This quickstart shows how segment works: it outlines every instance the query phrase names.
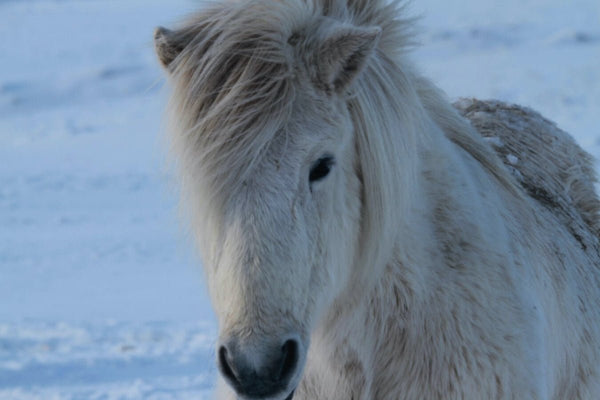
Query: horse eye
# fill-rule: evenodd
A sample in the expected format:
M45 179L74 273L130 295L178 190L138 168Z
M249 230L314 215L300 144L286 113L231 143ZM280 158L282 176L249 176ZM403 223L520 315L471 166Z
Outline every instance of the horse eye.
M322 157L313 164L310 170L309 179L310 183L318 181L326 177L329 173L331 169L335 162L333 156L327 155Z

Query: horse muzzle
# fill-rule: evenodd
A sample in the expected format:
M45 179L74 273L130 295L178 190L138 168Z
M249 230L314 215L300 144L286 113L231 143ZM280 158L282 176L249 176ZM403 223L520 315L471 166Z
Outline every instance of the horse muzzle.
M265 399L281 399L289 393L285 400L292 400L301 370L305 351L299 339L291 338L277 344L257 346L245 345L234 339L229 340L219 345L217 361L220 372L227 382L241 398L254 400Z

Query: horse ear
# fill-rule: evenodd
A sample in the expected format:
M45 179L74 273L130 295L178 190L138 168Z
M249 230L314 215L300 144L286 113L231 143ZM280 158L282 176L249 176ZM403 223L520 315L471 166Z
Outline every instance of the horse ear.
M364 28L343 26L336 29L322 42L317 53L316 63L317 63L319 85L324 87L326 91L331 92L342 93L352 82L362 70L373 51L376 47L381 33L381 29L377 27Z
M173 31L162 27L157 27L154 32L154 44L157 55L163 67L168 68L171 63L181 52L191 40L190 36L182 32Z

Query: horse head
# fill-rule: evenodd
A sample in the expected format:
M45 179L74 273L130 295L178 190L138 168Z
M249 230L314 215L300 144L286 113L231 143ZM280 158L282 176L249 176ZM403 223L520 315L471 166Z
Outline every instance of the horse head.
M373 56L381 31L376 27L359 27L322 16L316 19L307 4L301 3L290 13L290 5L255 2L246 5L226 4L209 9L178 30L157 29L155 35L156 51L174 86L172 105L174 129L173 145L180 167L185 201L193 217L192 225L198 239L209 290L219 324L217 361L221 374L240 397L250 399L290 399L302 375L312 331L324 312L349 285L353 278L352 267L359 256L363 193L353 123L347 103L353 83Z

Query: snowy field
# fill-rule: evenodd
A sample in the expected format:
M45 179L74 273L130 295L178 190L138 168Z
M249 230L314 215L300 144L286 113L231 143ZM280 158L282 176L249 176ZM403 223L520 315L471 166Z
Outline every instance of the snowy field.
M178 230L172 179L164 161L162 112L168 91L152 50L152 29L159 24L169 26L199 6L197 1L121 0L0 0L0 399L197 399L211 399L216 370L213 365L215 325L202 282L202 275L188 239ZM528 0L480 1L413 0L410 14L423 16L419 23L421 46L412 53L417 64L453 98L464 96L501 99L534 107L573 135L583 147L600 158L600 3L596 0Z

